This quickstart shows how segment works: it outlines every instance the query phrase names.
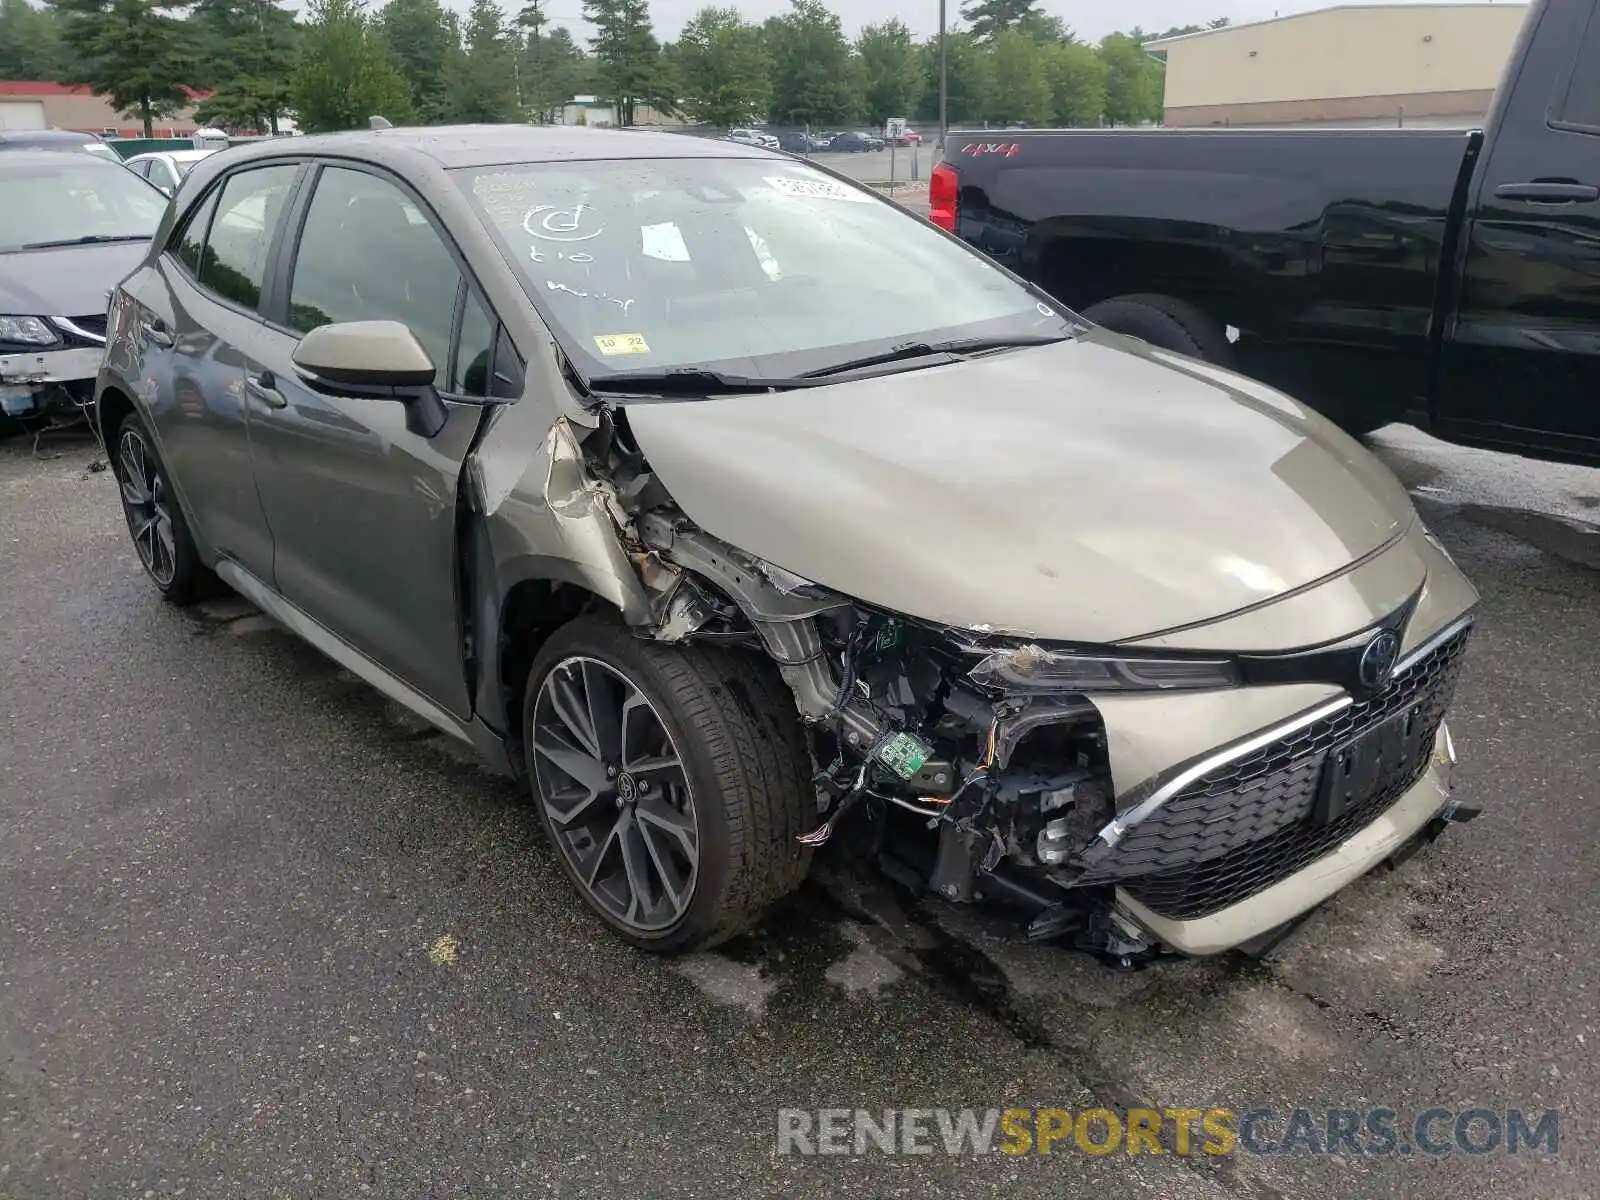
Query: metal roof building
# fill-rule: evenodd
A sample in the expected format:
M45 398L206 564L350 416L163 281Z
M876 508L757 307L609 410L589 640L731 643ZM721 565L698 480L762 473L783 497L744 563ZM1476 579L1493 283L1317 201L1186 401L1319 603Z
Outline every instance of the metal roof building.
M1144 49L1166 63L1165 121L1168 126L1472 124L1483 118L1528 9L1526 4L1456 3L1348 5L1148 42Z

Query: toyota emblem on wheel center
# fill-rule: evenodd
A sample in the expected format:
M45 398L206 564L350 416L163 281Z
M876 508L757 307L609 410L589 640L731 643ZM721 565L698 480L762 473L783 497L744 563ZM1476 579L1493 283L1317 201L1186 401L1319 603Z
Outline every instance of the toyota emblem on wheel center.
M1364 648L1358 664L1358 678L1363 687L1375 690L1387 681L1397 660L1400 647L1400 637L1392 631L1386 630L1377 634Z

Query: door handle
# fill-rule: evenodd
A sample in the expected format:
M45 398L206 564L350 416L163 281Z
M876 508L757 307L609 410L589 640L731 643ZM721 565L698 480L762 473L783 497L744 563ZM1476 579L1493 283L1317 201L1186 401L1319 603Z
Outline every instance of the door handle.
M255 375L246 374L245 387L247 394L269 408L280 409L287 407L288 401L276 387L275 377L270 370L264 370Z
M164 323L158 318L152 318L144 326L143 335L145 340L151 344L163 347L170 347L174 344L172 335L168 331Z
M1537 203L1558 204L1600 200L1600 186L1572 182L1535 180L1527 182L1502 184L1497 186L1494 193L1497 198Z

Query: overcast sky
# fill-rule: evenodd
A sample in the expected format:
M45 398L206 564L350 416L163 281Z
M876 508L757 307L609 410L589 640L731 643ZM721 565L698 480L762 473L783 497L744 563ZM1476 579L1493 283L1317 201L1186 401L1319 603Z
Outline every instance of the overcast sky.
M1180 25L1202 23L1224 15L1236 24L1330 6L1337 0L1074 0L1044 0L1043 9L1064 19L1082 40L1095 41L1110 33L1136 25L1156 31ZM938 0L824 0L842 19L846 34L853 38L863 26L899 16L918 37L935 34L938 27ZM663 41L672 40L686 20L712 0L650 0L656 35ZM582 0L545 0L552 24L568 26L581 39L589 30L581 20ZM788 9L788 0L714 0L737 7L748 19L759 21ZM949 22L958 22L962 0L947 0ZM501 0L508 12L514 13L525 0ZM445 0L464 12L469 0Z

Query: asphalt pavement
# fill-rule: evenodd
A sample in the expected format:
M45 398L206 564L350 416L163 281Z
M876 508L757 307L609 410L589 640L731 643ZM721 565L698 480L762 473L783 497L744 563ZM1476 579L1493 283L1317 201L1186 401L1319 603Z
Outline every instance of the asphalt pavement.
M1600 820L1599 532L1600 472L1471 453L1396 428L1374 440L1483 595L1483 614L1454 708L1460 794L1484 815L1339 896L1266 960L1178 961L1123 975L1056 947L1029 946L973 916L918 903L871 878L841 874L808 887L749 938L685 961L658 961L607 938L570 894L523 795L238 601L185 612L161 603L143 578L92 442L0 445L0 1197L64 1197L865 1196L1580 1197L1596 1195ZM1441 1107L1560 1112L1557 1151L1425 1154L1086 1155L1065 1142L1049 1155L780 1155L776 1119L780 1108L1002 1108L1018 1105L1308 1110Z

